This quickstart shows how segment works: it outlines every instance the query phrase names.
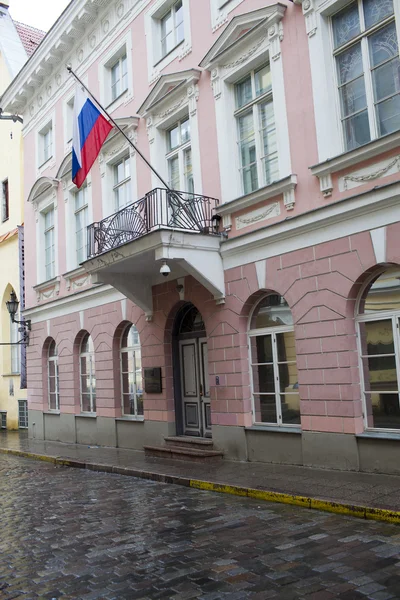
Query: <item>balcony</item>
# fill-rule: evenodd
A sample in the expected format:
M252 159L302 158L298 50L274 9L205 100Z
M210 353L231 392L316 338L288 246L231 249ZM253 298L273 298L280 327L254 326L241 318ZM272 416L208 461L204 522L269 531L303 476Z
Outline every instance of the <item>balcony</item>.
M217 199L184 192L178 192L160 188L156 188L150 192L143 198L108 217L99 222L88 225L88 257L94 257L119 247L154 231L162 229L178 230L195 233L206 234L213 233L213 219L218 203Z
M148 318L152 319L152 286L167 281L160 272L160 266L166 261L171 270L168 280L181 278L189 274L193 276L211 292L218 303L224 302L225 293L223 267L220 252L220 238L214 217L218 206L218 200L201 195L156 188L137 201L99 222L95 222L88 226L88 260L82 264L92 276L92 282L108 283L128 297L144 310Z

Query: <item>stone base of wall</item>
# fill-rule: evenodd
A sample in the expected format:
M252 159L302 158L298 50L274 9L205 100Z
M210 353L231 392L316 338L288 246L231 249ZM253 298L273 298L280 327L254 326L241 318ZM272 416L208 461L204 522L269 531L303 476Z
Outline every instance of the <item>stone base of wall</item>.
M315 432L291 432L255 427L246 428L240 427L214 425L213 430L214 447L222 450L226 460L270 463L349 471L373 472L400 475L400 464L398 459L400 448L400 435L361 435ZM125 448L141 451L144 445L164 445L164 437L176 435L174 422L150 421L140 421L99 417L88 417L77 415L43 413L39 411L29 410L29 437L41 440Z

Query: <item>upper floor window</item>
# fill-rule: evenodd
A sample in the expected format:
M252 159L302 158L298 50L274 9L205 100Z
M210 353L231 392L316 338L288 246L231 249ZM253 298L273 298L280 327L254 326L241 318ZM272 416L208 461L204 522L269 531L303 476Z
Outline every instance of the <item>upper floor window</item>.
M179 0L172 5L164 16L160 20L161 44L161 58L165 56L181 42L184 40L184 21L182 0Z
M127 58L126 53L123 53L117 60L110 68L111 82L111 101L113 101L119 97L124 91L128 89L128 81Z
M272 95L272 85L270 68L269 64L253 71L242 80L235 85L235 94L236 106L235 115L237 123L237 130L241 179L244 195L252 192L271 183L279 177L275 119Z
M2 222L8 221L9 217L9 190L8 179L6 179L2 182L1 191L2 196L1 201L1 218Z
M113 170L114 178L113 189L114 195L115 211L119 211L132 201L131 188L130 159L129 154L113 165Z
M292 315L289 307L283 297L273 294L264 298L256 307L251 319L249 335L251 354L251 366L253 393L253 407L254 421L279 425L300 425L300 402L296 359L295 340Z
M368 288L361 302L358 319L360 331L359 339L364 401L364 415L366 426L372 428L400 430L400 424L400 287L399 283L400 273L398 267L393 267L381 274Z
M131 325L125 329L121 342L121 353L120 357L121 361L122 395L122 406L124 415L143 416L143 395L142 382L141 355L139 335L135 325Z
M52 122L50 121L47 125L40 130L39 135L39 167L46 162L52 157L53 153L53 133Z
M82 340L80 350L80 379L81 401L81 408L82 412L96 412L96 386L95 363L95 355L93 342L91 336L87 333Z
M194 193L194 187L190 129L190 123L188 118L178 122L174 127L167 131L167 156L169 183L170 187L176 190Z
M346 149L351 150L376 138L400 129L400 68L399 49L394 16L393 0L356 0L332 17L334 53L336 63L343 135Z
M73 97L69 99L66 103L66 142L68 143L72 141L73 131L73 123L74 103L74 99L75 101L74 95Z
M87 187L86 185L74 194L74 208L75 230L75 239L76 261L78 265L87 258L87 237L88 215Z
M55 275L55 234L54 211L54 207L50 207L43 215L44 221L44 262L45 280L52 279Z
M58 357L57 351L56 344L53 339L49 346L48 353L47 369L48 371L48 392L49 410L59 410L59 380Z

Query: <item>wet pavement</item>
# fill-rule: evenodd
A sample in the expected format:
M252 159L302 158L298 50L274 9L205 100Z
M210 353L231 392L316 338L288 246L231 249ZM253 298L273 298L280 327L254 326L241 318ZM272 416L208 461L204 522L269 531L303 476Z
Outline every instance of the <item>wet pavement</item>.
M160 598L217 600L268 599L295 600L363 599L384 600L400 597L400 526L363 520L293 507L207 492L112 474L63 467L23 458L0 455L0 500L1 504L0 551L0 600L23 599L63 600L127 599L155 600Z
M369 473L336 471L284 465L250 462L233 462L224 460L219 462L206 464L147 457L142 452L125 449L69 444L29 439L24 433L0 432L0 449L19 450L38 454L80 461L88 464L119 467L132 470L143 474L148 473L164 475L172 477L194 479L217 483L303 496L329 501L391 510L400 512L400 476Z

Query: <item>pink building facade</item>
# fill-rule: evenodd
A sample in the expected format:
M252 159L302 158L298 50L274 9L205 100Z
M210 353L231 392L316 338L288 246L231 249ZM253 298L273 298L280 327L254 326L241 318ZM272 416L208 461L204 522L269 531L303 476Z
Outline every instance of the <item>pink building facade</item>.
M138 449L164 447L166 437L197 438L229 459L306 465L340 469L399 473L400 425L400 202L400 58L400 4L391 0L281 0L76 0L67 8L0 100L3 110L24 117L25 191L26 316L33 324L27 355L29 430L33 438ZM71 149L74 82L64 66L68 63L112 115L127 137L112 131L81 190L71 182ZM128 141L139 148L170 187L166 190Z

